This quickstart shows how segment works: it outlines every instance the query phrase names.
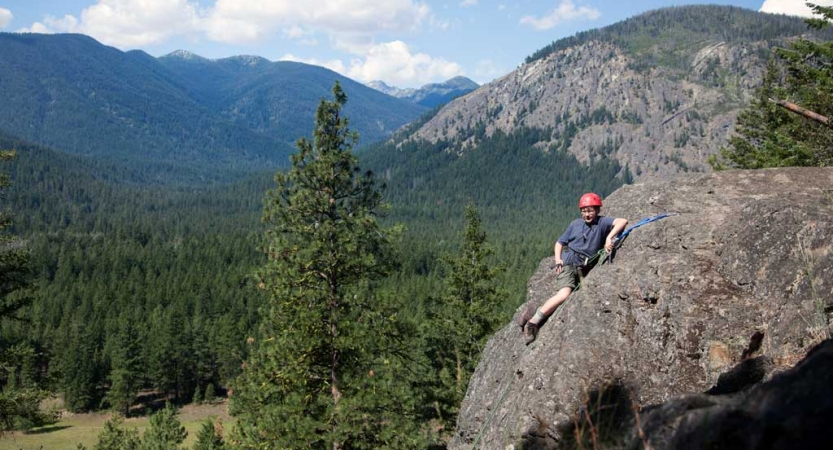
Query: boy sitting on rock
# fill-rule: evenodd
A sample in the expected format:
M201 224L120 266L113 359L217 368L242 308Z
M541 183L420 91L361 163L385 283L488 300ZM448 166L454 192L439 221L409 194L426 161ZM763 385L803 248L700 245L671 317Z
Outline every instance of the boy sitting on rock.
M536 339L540 324L548 317L567 299L594 264L593 256L604 247L608 252L612 252L614 239L629 224L626 218L615 218L598 215L602 204L601 198L596 193L586 193L580 198L579 205L582 217L572 222L554 245L556 281L556 294L547 300L523 326L523 333L527 346Z

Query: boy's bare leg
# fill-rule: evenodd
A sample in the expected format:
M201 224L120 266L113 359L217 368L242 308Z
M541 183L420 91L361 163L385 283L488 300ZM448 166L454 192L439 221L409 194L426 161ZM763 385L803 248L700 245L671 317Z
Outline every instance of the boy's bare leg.
M538 326L543 319L550 316L569 296L572 292L572 288L566 287L560 290L553 296L546 301L537 311L534 317L529 321Z
M536 339L539 325L545 318L550 316L558 307L561 304L568 298L572 291L571 287L565 287L558 291L554 296L550 298L537 310L535 314L524 327L524 337L526 345L528 345Z

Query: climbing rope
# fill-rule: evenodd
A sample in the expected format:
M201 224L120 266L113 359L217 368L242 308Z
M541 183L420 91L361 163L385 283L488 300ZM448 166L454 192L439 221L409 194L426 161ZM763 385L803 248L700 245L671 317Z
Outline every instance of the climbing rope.
M668 213L661 213L641 220L632 226L623 231L620 235L615 238L613 243L614 251L620 248L632 231L646 224L661 220L668 217L679 215L679 213L673 212ZM605 248L601 248L589 261L595 262L595 261L600 259L602 265L613 253L612 251L609 255Z
M478 444L481 438L483 433L488 426L491 421L502 403L505 397L508 392L509 388L513 383L515 379L514 374L510 379L503 391L491 413L490 413L480 431L476 437L474 441L472 446L472 450L476 450Z

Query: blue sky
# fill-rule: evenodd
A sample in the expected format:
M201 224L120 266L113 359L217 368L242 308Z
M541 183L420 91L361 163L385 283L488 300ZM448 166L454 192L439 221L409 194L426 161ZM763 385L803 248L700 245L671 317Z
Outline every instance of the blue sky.
M531 53L555 40L583 30L605 26L649 10L666 6L696 3L730 4L755 10L802 15L808 11L801 0L720 0L714 1L640 0L274 0L0 0L0 32L73 32L87 34L104 43L124 50L141 49L156 57L178 49L185 49L210 59L245 54L262 56L270 60L295 60L327 67L362 82L379 79L397 87L415 87L463 74L483 84L514 69ZM818 0L822 4L833 5L833 0Z

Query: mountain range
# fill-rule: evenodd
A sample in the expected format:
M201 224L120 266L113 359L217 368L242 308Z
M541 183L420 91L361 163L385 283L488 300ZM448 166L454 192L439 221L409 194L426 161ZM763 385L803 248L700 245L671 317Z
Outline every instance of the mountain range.
M666 177L681 172L710 170L705 160L725 145L734 128L735 119L761 81L768 60L775 48L788 46L790 41L800 36L832 37L830 29L821 33L810 30L801 18L761 13L734 7L712 5L667 8L649 12L601 29L588 31L554 42L531 55L518 69L468 94L452 101L433 116L399 137L396 146L406 141L425 142L446 147L450 152L461 153L477 148L498 131L506 134L525 128L540 130L543 138L534 145L541 151L559 150L566 151L585 163L611 158L632 171L635 177Z
M340 82L350 98L346 111L364 144L381 139L428 109L412 102L393 98L324 68L293 62L270 62L260 57L239 56L213 61L180 51L157 59L141 51L122 52L83 35L0 34L0 129L14 136L63 151L123 163L146 174L146 178L165 183L198 183L232 180L287 164L295 140L311 133L315 108L321 99L327 97L335 81Z
M388 85L384 82L380 80L370 81L367 85L379 91L392 96L409 100L429 108L433 108L446 103L456 98L466 94L478 88L478 84L469 78L461 76L458 76L441 83L433 83L425 85L418 89L408 88L400 88Z
M385 171L403 163L392 150L409 143L422 143L455 156L482 147L500 131L499 140L518 133L539 139L529 144L536 152L564 151L584 165L613 160L619 168L619 179L668 176L683 171L707 171L706 158L724 145L732 132L735 118L759 83L772 50L801 35L831 36L831 31L811 32L801 19L723 6L687 6L652 11L601 29L587 31L542 47L514 71L481 87L462 76L410 92L397 91L381 83L372 83L376 90L320 67L293 62L272 62L253 55L211 60L182 50L157 58L140 51L121 52L82 35L0 34L0 129L13 136L70 153L122 163L141 173L143 179L166 183L207 183L230 181L285 165L297 138L310 135L316 103L328 95L334 81L340 81L349 98L345 112L364 144L381 141L367 157ZM447 105L429 112L428 106L447 101ZM400 166L393 173L407 174L414 170Z

